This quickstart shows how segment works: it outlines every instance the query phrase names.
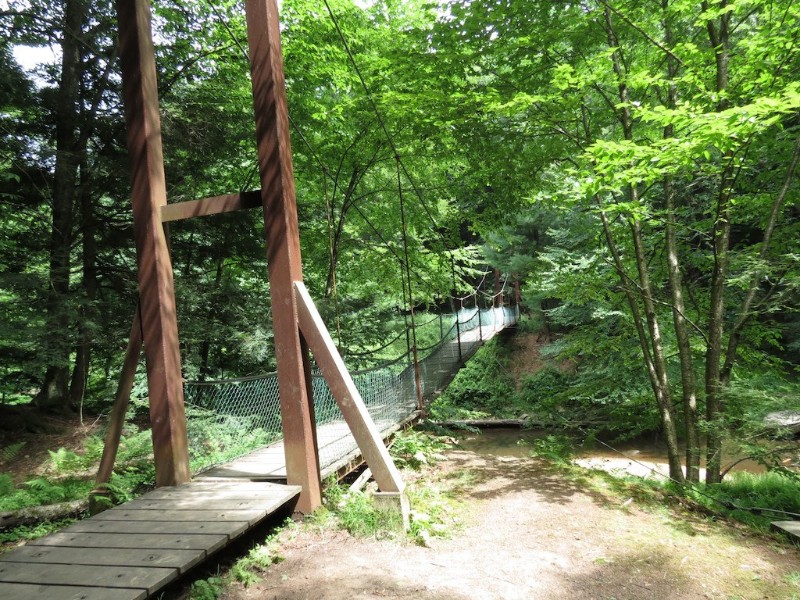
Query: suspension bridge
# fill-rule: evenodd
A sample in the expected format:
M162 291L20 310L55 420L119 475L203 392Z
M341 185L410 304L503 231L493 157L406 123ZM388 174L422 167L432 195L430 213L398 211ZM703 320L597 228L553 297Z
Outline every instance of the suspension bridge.
M470 296L459 298L459 310L417 325L407 233L404 183L410 185L443 243L441 251L454 258L416 183L408 171L329 5L324 2L395 160L403 248L395 247L374 229L403 270L403 295L411 321L406 353L395 360L351 372L332 339L303 281L277 1L245 0L248 51L235 39L250 64L261 190L167 204L150 5L147 0L117 2L120 59L132 187L133 229L137 252L139 295L98 476L98 494L108 484L115 462L135 372L142 352L146 361L156 489L0 556L0 597L5 599L92 600L141 600L151 596L274 515L311 512L321 504L321 479L364 460L383 495L404 506L404 484L383 440L422 411L482 343L519 320L518 293L508 294L496 272L494 294L478 286ZM183 382L173 275L166 228L170 222L256 207L263 209L277 373L262 376L213 382ZM192 465L191 448L205 442L194 434L210 426L222 426L249 444L237 444L235 452L219 454L215 465ZM420 347L417 334L426 327L438 327L439 335L426 347Z
M262 376L184 384L191 444L202 442L191 435L194 426L203 431L210 423L258 444L252 449L238 447L240 455L229 461L201 468L190 483L158 488L137 499L101 513L3 555L0 559L0 594L3 598L60 600L143 599L153 595L214 554L271 517L290 514L302 488L283 484L287 478L284 442L281 432L277 373ZM462 308L455 313L439 314L418 328L435 327L440 331L437 342L418 350L416 364L411 351L392 361L351 374L372 419L384 440L418 415L450 383L458 371L482 344L519 320L519 306L502 292L490 296L479 288L459 300ZM322 374L312 373L320 477L346 473L362 461L360 449ZM264 440L274 440L263 447L257 442Z

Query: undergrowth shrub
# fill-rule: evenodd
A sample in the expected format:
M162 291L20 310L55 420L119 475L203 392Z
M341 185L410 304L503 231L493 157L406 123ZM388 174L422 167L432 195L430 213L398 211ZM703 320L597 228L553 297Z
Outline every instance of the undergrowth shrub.
M395 463L398 468L408 468L418 470L424 465L436 463L440 453L450 447L445 437L432 435L425 432L409 429L396 435L390 448L390 453Z
M533 440L532 444L532 448L530 452L531 456L541 457L560 465L570 464L574 451L574 441L569 437L562 435L546 435L545 437Z
M85 498L88 494L92 487L92 483L83 479L70 478L64 479L57 482L53 482L45 478L40 477L29 480L18 487L6 486L6 493L0 495L0 511L14 511L33 506L55 504Z
M796 478L775 472L760 473L756 474L742 471L729 474L721 483L711 486L699 486L697 491L689 491L689 495L696 501L712 510L726 512L736 519L762 530L768 530L771 522L777 520L793 520L795 515L800 514L800 484ZM707 497L712 496L716 501ZM753 511L742 509L754 509Z
M495 337L480 348L459 372L444 392L432 405L430 409L431 417L436 420L444 420L478 418L489 416L510 417L515 415L516 394L514 381L508 370L509 350L503 345L502 338Z

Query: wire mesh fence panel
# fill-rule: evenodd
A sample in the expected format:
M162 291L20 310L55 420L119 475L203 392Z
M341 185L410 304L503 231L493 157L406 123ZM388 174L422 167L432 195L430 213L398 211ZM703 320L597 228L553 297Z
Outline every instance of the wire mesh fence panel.
M187 381L184 385L192 472L196 473L211 466L223 463L278 441L282 438L281 417L277 374L271 373L260 376L237 379L201 382ZM447 386L464 363L485 340L504 328L515 324L519 317L519 306L504 306L481 308L475 306L422 321L417 341L427 341L427 345L419 344L419 373L423 404L428 404ZM407 354L380 366L352 373L353 380L371 417L382 434L406 419L418 408L415 368ZM321 470L326 470L330 466L357 452L357 447L339 407L322 375L315 368L312 373L312 385Z
M277 379L277 375L273 373L259 377L209 382L185 382L184 389L186 408L191 470L196 473L208 467L228 461L275 442L282 438L281 418Z

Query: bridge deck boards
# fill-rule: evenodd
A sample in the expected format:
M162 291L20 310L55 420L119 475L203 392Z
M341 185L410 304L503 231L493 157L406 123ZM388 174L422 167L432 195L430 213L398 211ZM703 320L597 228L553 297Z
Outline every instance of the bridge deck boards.
M50 600L141 600L152 595L194 566L294 500L300 492L300 487L261 482L227 480L216 482L200 480L182 486L157 489L133 501L72 525L61 531L31 542L0 556L0 598L7 600L23 600L43 598Z
M800 542L800 521L776 521L771 523L771 526L773 530L787 535L796 542Z

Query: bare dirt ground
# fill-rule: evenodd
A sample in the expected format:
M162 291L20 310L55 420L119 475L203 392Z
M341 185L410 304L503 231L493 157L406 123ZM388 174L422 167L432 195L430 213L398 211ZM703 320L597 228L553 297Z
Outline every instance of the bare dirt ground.
M285 561L266 570L263 581L247 588L235 584L225 594L226 600L411 598L432 599L594 599L598 600L697 599L800 599L800 550L783 541L747 533L729 523L714 522L691 513L678 515L673 509L640 507L637 502L570 478L536 458L476 454L458 449L415 484L424 485L425 478L471 484L459 488L466 507L463 526L446 539L433 539L428 548L405 542L354 538L342 531L305 526L283 533L280 550Z

